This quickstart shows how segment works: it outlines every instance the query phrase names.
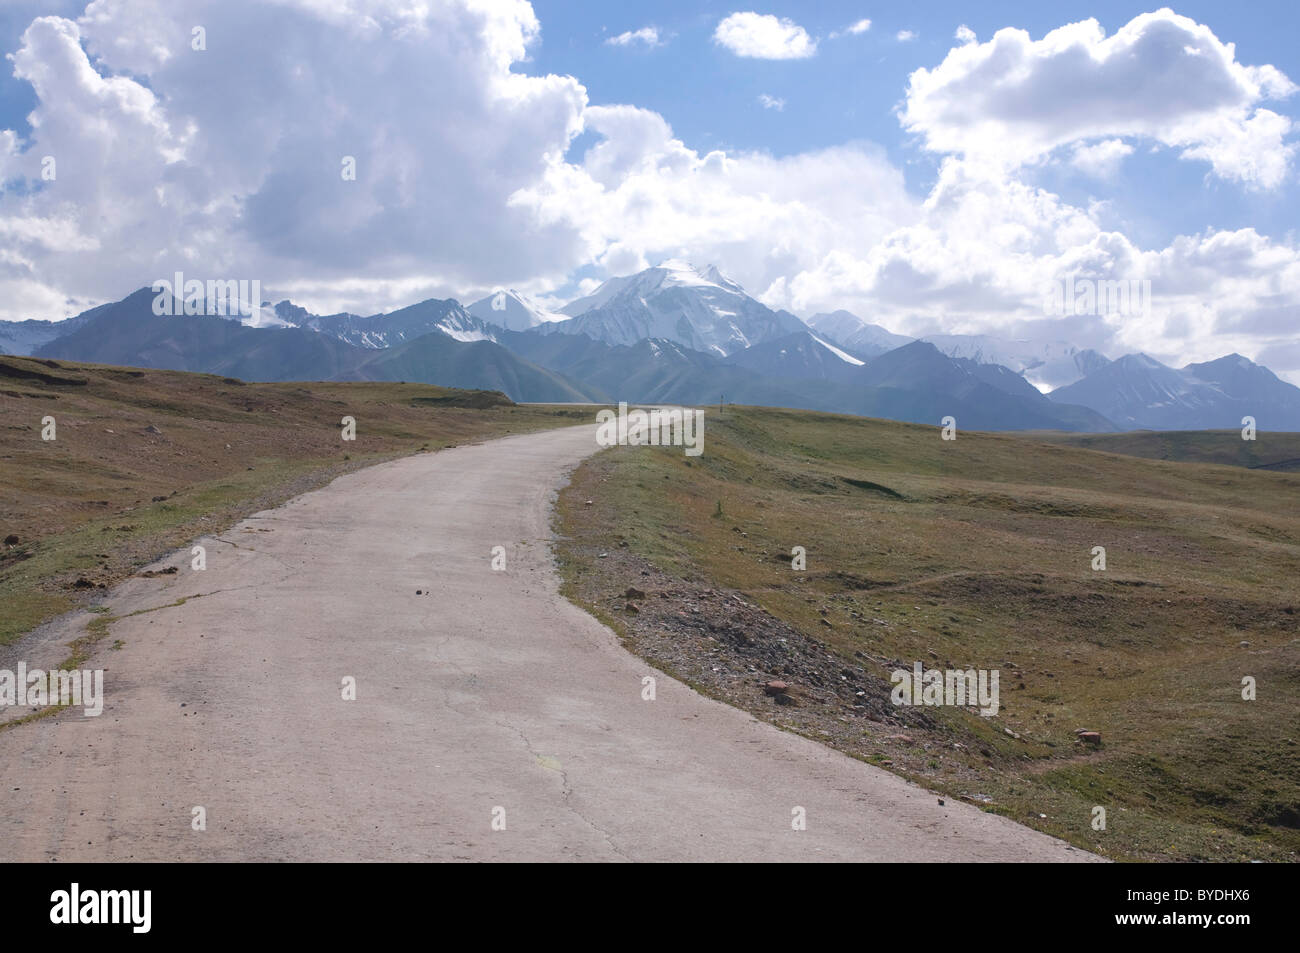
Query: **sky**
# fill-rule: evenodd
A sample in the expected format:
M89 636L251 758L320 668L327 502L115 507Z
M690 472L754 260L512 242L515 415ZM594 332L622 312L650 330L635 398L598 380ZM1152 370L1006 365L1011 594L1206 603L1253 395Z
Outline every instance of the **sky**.
M261 280L267 299L290 298L314 311L374 313L435 296L471 301L500 287L518 288L552 306L668 257L716 265L763 302L804 316L842 308L903 334L978 333L1095 347L1113 357L1140 350L1175 366L1238 351L1300 384L1300 253L1297 164L1300 3L1186 3L1170 8L1127 2L714 3L481 0L2 0L0 25L0 319L62 318L172 275ZM1150 282L1150 306L1138 311L1062 315L1045 306L1046 290L1065 280Z

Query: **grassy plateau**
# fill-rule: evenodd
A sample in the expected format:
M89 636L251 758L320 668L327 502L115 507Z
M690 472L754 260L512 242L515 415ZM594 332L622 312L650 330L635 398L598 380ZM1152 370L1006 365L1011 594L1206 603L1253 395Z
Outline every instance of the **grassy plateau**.
M1109 857L1132 860L1297 860L1300 842L1300 475L1246 467L1300 456L1297 435L1263 433L1243 454L1239 433L1103 437L966 433L946 442L934 427L787 410L729 407L708 414L703 456L687 457L679 447L619 447L590 458L562 496L557 518L567 593L614 626L630 649L709 694L915 780L944 796L962 798ZM919 661L927 668L999 670L1001 710L991 718L966 707L905 708L891 704L889 673ZM782 699L763 692L771 678L790 684ZM806 549L806 570L792 568L793 547ZM1077 731L1099 732L1100 745L1082 743ZM1105 547L1105 570L1092 568L1097 546ZM1255 700L1242 698L1247 676L1257 684Z

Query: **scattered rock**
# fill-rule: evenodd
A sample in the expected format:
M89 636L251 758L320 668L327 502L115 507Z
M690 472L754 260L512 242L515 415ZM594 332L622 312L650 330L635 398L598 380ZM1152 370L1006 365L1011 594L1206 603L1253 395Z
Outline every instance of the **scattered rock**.
M642 599L646 598L646 593L634 587L629 587L625 593L625 598L630 599Z
M1100 746L1101 742L1101 733L1093 731L1081 731L1076 732L1078 740L1085 744L1096 746Z
M164 501L168 498L165 496L155 496L151 498L151 502L159 502Z
M178 567L172 566L156 571L144 571L138 574L139 576L149 578L165 575L176 574L178 571Z
M3 543L10 546L17 545L20 541L19 537L15 534L11 534L6 536Z
M92 581L84 577L80 577L72 584L72 588L80 590L90 589L95 587L95 583Z
M417 588L416 593L417 595L421 595L423 594L422 590L418 589Z
M625 606L626 611L633 613L639 613L640 610L638 608L635 604L629 601Z
M787 682L779 680L773 680L767 682L764 687L765 694L772 696L778 696L786 694L789 690L789 686Z
M937 800L939 805L944 807L945 803L945 802L943 798L938 798Z
M583 504L588 506L593 505L594 501L589 499L584 502L585 503Z
M144 428L144 432L157 435L161 435L163 431L151 424Z

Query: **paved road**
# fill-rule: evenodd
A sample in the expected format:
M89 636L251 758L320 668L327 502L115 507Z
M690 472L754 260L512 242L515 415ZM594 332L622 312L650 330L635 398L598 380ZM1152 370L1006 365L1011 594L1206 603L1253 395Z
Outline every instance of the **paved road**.
M0 860L939 860L1090 860L1089 854L963 803L947 803L895 777L707 699L660 674L655 702L641 700L642 677L655 672L620 647L610 631L559 596L548 550L550 503L572 467L595 449L593 426L520 436L413 457L363 470L206 540L208 569L195 573L182 553L160 563L183 567L178 575L128 581L107 599L114 614L157 608L115 623L94 662L106 668L106 711L96 719L69 712L0 732ZM19 646L37 662L81 631L86 614L47 627ZM491 570L492 547L505 547L507 570ZM206 811L206 831L192 830L193 807ZM356 678L356 700L341 698L346 676ZM791 829L796 806L806 812L806 830ZM180 607L155 608L200 594Z

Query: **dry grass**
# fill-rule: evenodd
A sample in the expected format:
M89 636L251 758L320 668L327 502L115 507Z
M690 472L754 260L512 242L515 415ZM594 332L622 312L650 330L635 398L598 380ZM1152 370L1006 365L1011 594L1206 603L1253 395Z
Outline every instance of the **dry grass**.
M966 709L927 708L936 724L907 732L910 744L888 739L884 727L865 721L848 734L849 711L826 710L827 731L800 730L953 795L986 795L989 808L1108 856L1129 859L1296 859L1300 846L1300 650L1297 581L1300 577L1300 476L1234 467L1156 461L1077 448L1033 436L965 433L945 443L936 428L794 411L730 408L709 415L704 456L692 459L671 448L622 448L602 454L581 468L561 502L562 558L574 593L592 605L638 579L611 567L645 565L689 586L716 586L740 594L853 666L872 658L931 667L1000 670L1002 712L988 720ZM751 691L755 712L785 724L785 712ZM1076 728L1102 732L1103 747L1088 750L1075 741ZM807 571L790 568L793 546L807 548ZM1242 701L1242 677L1257 679L1258 700ZM1107 548L1107 570L1091 569L1093 546ZM1107 830L1091 829L1093 806L1107 808ZM640 616L619 622L635 648ZM890 665L874 664L875 677L887 678Z

